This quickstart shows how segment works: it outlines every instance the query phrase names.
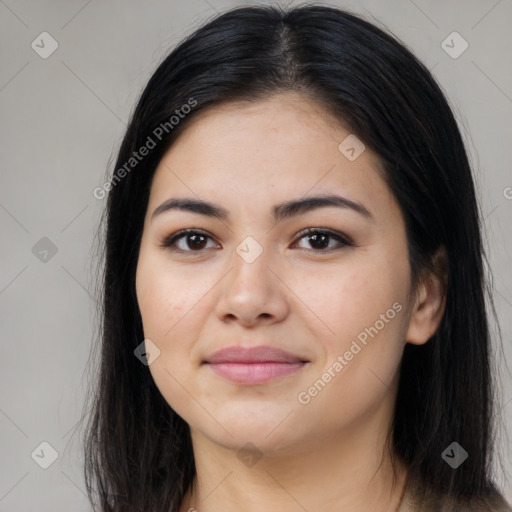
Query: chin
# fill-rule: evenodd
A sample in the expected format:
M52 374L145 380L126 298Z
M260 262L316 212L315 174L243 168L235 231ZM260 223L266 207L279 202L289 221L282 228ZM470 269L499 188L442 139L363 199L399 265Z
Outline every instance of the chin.
M295 451L303 442L303 437L308 432L301 432L301 428L293 423L293 414L290 415L290 411L282 408L276 413L263 415L252 407L252 414L247 411L233 411L233 414L225 415L211 413L217 421L210 420L207 425L203 424L196 427L190 426L217 444L234 451L238 451L249 443L261 452L269 455L273 453L277 455L280 451L285 451L295 446Z

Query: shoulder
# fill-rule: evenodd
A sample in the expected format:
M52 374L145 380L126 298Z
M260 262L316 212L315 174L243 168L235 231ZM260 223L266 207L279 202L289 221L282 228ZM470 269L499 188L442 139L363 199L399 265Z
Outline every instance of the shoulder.
M512 508L498 491L489 496L480 498L473 498L464 502L455 500L449 496L443 496L427 494L424 488L416 484L409 487L406 491L402 502L397 512L512 512Z

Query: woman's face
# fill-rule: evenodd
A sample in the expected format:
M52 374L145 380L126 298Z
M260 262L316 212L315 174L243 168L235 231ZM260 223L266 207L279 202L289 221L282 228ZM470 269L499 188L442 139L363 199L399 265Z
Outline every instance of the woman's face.
M154 359L148 368L167 403L190 425L193 433L235 450L249 442L267 454L307 448L309 440L331 438L360 428L372 420L389 419L395 396L399 364L408 333L411 305L408 301L410 271L404 222L399 207L377 170L378 158L344 129L334 124L320 107L294 93L286 93L252 104L227 105L199 116L161 159L152 183L137 268L136 285L145 338L154 343L146 346ZM249 362L245 353L239 362L214 363L213 353L228 347L257 347L262 345L286 351L291 358L285 363L274 354L261 354L260 363ZM183 198L210 203L226 215L214 215L208 206L192 211L172 207L152 215L166 200ZM277 205L331 195L341 197L358 205L302 206L274 210ZM167 238L185 228L199 232L179 237L171 247L161 246ZM307 228L322 231L310 235L302 233Z

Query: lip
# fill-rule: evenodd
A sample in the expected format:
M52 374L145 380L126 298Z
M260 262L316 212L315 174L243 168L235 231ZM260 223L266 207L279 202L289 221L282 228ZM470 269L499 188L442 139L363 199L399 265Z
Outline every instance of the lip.
M290 363L307 362L300 357L280 349L270 346L263 345L254 347L229 346L216 352L205 360L206 363L214 364L225 363Z
M300 357L280 349L269 346L260 346L248 348L233 346L219 350L204 361L217 375L237 383L252 385L261 383L297 372L309 362Z

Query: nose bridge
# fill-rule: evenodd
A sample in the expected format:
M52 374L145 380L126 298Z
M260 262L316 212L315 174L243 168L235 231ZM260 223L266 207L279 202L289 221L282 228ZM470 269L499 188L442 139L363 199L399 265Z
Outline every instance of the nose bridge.
M236 247L230 262L231 271L227 275L222 288L222 293L217 306L217 313L221 316L231 315L247 323L253 323L260 316L280 318L287 311L286 302L279 280L276 276L276 272L273 268L276 260L274 252L270 246L270 240L268 236L264 241L260 242L253 236L247 236ZM259 235L261 239L265 235Z
M265 289L270 283L268 283L268 274L272 275L270 268L274 259L268 238L263 240L266 235L262 234L257 237L250 235L245 237L238 245L235 249L232 260L233 268L231 275L232 286L243 286L247 285L251 287L253 293L259 293Z

